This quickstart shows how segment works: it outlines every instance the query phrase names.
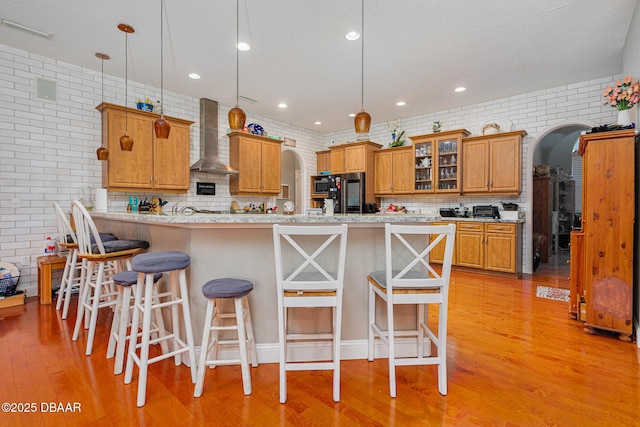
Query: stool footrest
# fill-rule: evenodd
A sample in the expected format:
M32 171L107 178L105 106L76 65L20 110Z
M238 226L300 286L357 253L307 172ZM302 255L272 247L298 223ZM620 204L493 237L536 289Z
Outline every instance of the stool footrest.
M287 362L285 366L286 371L316 370L335 370L334 362Z
M205 362L205 366L211 367L214 366L224 366L237 365L242 363L240 359L210 359Z

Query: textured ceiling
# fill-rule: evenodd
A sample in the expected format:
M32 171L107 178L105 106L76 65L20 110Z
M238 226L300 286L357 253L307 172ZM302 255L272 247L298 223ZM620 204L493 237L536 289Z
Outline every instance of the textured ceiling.
M364 105L375 124L398 117L407 117L615 74L622 73L622 52L636 0L487 0L365 0ZM249 42L252 50L240 53L240 95L258 101L254 104L240 102L247 114L262 115L324 133L353 127L348 114L360 110L361 84L361 43L345 41L344 33L361 27L361 2L354 0L295 1L291 0L240 0L240 40ZM55 34L49 40L0 25L0 43L100 71L100 61L93 54L103 51L112 57L105 65L105 73L124 77L124 37L116 25L126 22L137 30L130 37L129 80L160 87L160 0L63 0L0 0L0 17ZM164 89L198 98L207 97L229 107L235 105L235 2L231 0L165 0ZM197 82L186 77L190 71L203 76ZM454 87L467 86L467 92L453 93ZM286 110L276 107L281 101L290 105ZM408 104L402 108L394 104L401 99Z

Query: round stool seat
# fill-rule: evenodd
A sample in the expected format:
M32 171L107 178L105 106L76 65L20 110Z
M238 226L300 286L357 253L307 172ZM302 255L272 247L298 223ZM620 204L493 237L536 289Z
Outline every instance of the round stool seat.
M221 278L209 281L203 286L202 291L204 296L209 299L216 298L241 298L247 295L252 291L254 286L252 282L248 280L231 278Z
M161 251L157 252L153 252L136 255L133 259L131 265L132 270L136 272L141 272L146 274L186 269L190 264L190 258L188 254L178 251Z
M116 285L123 286L131 286L137 283L138 277L138 272L134 271L125 271L117 273L113 276L113 280ZM154 283L158 281L163 275L162 273L154 273Z

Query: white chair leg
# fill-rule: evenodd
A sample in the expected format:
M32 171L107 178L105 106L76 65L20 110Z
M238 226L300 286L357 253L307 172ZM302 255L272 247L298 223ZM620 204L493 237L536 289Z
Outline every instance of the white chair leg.
M131 287L126 287L124 290L120 316L116 352L116 357L114 365L114 375L118 375L122 373L123 369L127 335L127 331L129 320L129 313L131 297ZM137 333L137 328L132 325L131 328L131 333Z
M99 263L98 273L95 284L95 290L94 288L89 328L85 355L89 356L92 352L93 342L96 328L97 324L97 320L102 289L102 282L104 274L105 263Z
M177 304L171 305L172 331L175 337L173 341L173 347L172 351L177 351L179 347L180 333L181 332L180 325L179 312ZM179 279L179 271L170 271L170 289L175 299L183 296L180 293L180 287L178 283ZM181 363L181 355L177 353L174 357L175 366L179 366Z
M62 304L65 297L66 291L67 286L71 286L68 281L69 276L69 272L71 269L71 252L66 257L65 267L63 272L60 286L58 290L58 294L56 304L56 310L58 311L62 308Z
M425 319L424 315L425 315L425 304L417 304L416 326L417 336L417 354L418 358L424 358L424 331L421 325Z
M85 313L85 309L84 304L88 301L91 288L86 282L91 279L91 274L87 272L94 270L93 269L93 262L87 262L86 268L84 270L82 274L82 279L83 283L81 297L79 298L78 305L76 321L72 338L73 342L78 339L80 330L82 326Z
M340 382L341 370L340 350L341 342L341 318L342 308L341 306L342 296L337 296L338 306L333 308L333 316L334 320L333 329L333 347L334 352L333 359L334 366L333 387L333 397L335 402L340 402L340 390L341 380Z
M373 326L375 323L375 315L376 295L373 289L371 284L369 284L369 290L368 313L368 320L369 324L368 327L368 360L372 362L375 358L375 338Z
M218 326L222 321L222 299L216 297L213 302L214 303L213 310L213 316L210 324ZM211 349L208 350L211 360L218 360L219 340L219 330L215 328L212 332L212 342ZM213 364L209 366L214 369L217 365Z
M286 307L278 307L279 341L279 367L280 399L280 403L286 403L287 397L286 372L286 325L285 321L286 315Z
M389 376L390 396L394 398L396 397L396 385L395 362L395 343L393 307L391 300L392 300L392 295L388 295L387 308L387 316L388 330L387 334L388 344L388 350Z
M152 298L146 297L148 298L144 298L143 308L143 321L140 354L140 360L138 380L137 405L139 407L144 406L146 399L146 390L148 367L150 334ZM148 274L145 278L145 288L144 295L152 295L153 289L153 274ZM135 335L132 331L131 336Z
M447 309L446 304L441 304L439 308L438 323L438 336L437 343L438 341L437 349L439 361L438 370L438 386L439 392L443 395L447 395L447 340Z
M189 362L191 373L192 383L196 382L197 367L196 365L195 348L189 303L189 296L187 288L186 274L185 270L180 270L179 274L180 296L182 299L182 310L186 337L186 341L188 348Z
M132 379L134 360L134 356L136 353L137 342L140 317L140 311L138 307L143 298L142 296L145 288L144 279L145 276L140 272L138 275L138 281L136 285L134 304L132 319L132 327L129 340L128 352L124 383L127 384L131 383Z
M78 250L72 250L72 254L67 255L72 257L71 263L72 267L71 271L69 273L69 279L67 287L67 291L64 297L64 305L62 311L62 319L66 319L68 316L68 312L70 304L71 299L72 289L77 279L79 288L78 296L80 299L81 292L83 288L82 285L82 274L83 264L82 262L78 263ZM80 270L81 274L79 276L77 271Z
M234 300L236 315L236 319L238 339L240 353L241 367L243 383L243 390L245 395L250 395L252 391L251 377L249 367L247 347L247 339L245 327L245 319L242 301L242 298L235 298Z
M206 369L206 363L209 344L209 338L211 334L211 327L213 315L214 301L209 298L207 305L202 337L201 348L197 372L195 388L194 393L194 397L200 397L203 392L203 386Z
M118 293L116 303L114 307L114 312L110 329L109 338L106 355L107 359L114 357L116 350L116 346L118 342L119 333L121 321L121 314L122 310L125 287L119 286L118 289Z
M245 316L244 315L247 333L247 341L250 345L251 357L251 362L253 367L257 367L258 365L257 349L256 348L254 335L252 325L252 321L248 301L248 297L246 296L242 298L242 299Z

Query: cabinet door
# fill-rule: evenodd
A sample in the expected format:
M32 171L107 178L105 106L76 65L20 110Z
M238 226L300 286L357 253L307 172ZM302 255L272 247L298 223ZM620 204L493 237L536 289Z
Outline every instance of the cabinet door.
M463 193L484 192L489 192L489 146L487 141L478 141L464 142L463 140L462 147L463 164L462 189Z
M486 243L485 253L486 257L485 262L485 269L487 270L511 273L516 273L516 243L515 226L510 224L487 224L485 235L485 245Z
M446 242L442 241L435 246L430 253L430 262L434 264L442 264L444 259L445 243ZM454 238L454 248L452 260L452 265L457 265L457 253L458 241L457 234ZM435 222L431 225L449 225L449 223L443 222ZM435 236L430 237L430 242L434 242L432 241L435 240Z
M153 166L152 145L152 130L149 126L149 120L129 114L127 120L124 113L119 111L110 111L106 113L107 129L109 144L108 175L108 188L148 189L152 187ZM128 135L134 139L133 151L121 151L119 140L125 132L125 120L127 123Z
M189 127L177 124L172 124L169 139L163 139L154 138L153 148L154 168L153 187L159 189L189 189L190 185L190 171L189 167L190 155L190 138Z
M483 233L484 227L482 223L461 222L458 224L457 241L458 246L457 257L457 265L466 267L479 268L483 268L484 262L484 256Z
M281 147L280 143L271 143L266 141L262 143L262 160L261 164L262 172L262 181L261 192L263 193L276 195L280 193L281 189Z
M331 171L331 153L328 151L324 151L322 152L318 152L316 153L317 161L317 173L328 171Z
M374 153L374 193L377 195L391 194L393 183L393 152L390 150L384 150Z
M401 149L393 152L393 194L409 194L413 192L414 182L414 152L411 146L406 149Z
M262 181L261 162L262 153L260 141L247 138L239 138L237 142L238 156L238 164L237 169L241 172L237 175L238 181L237 193L259 193ZM233 163L231 166L236 167ZM234 174L233 178L237 177Z
M334 174L339 173L343 173L346 171L346 167L345 148L335 149L331 150L330 156L331 166L331 172Z
M520 167L521 161L519 137L503 137L489 140L490 145L489 150L489 171L490 175L489 184L489 188L491 192L510 192L508 193L520 192L520 187L521 178Z
M366 164L366 147L362 146L355 147L345 147L345 166L346 172L364 172Z

